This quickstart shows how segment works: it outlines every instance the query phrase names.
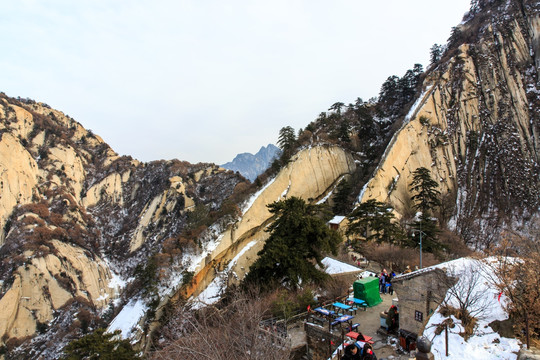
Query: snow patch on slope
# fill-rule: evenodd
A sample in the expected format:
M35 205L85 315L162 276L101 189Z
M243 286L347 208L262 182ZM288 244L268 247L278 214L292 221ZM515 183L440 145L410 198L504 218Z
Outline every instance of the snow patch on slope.
M494 274L493 269L496 259L490 258L479 260L468 258L462 258L417 271L424 272L436 268L444 269L451 276L457 276L458 281L453 287L457 289L467 289L472 283L473 287L470 297L482 295L481 314L477 318L477 325L473 334L467 341L459 334L464 331L460 320L452 317L456 326L448 331L449 351L450 356L446 357L445 333L436 334L437 325L441 324L446 318L440 312L442 306L438 307L427 323L423 335L432 342L432 352L436 359L452 360L462 359L475 360L498 359L516 359L521 344L517 339L503 338L488 325L495 320L506 320L509 316L504 309L508 299L503 295L499 298L499 291L493 283ZM447 291L445 302L455 307L459 307L453 291Z
M121 335L124 340L130 338L134 330L141 330L138 325L139 320L142 318L147 308L142 299L136 301L132 301L126 305L114 319L111 323L108 328L108 332L113 332L117 330L121 330Z

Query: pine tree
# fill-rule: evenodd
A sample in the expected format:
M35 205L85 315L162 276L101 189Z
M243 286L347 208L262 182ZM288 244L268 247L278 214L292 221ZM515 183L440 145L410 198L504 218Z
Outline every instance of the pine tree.
M328 110L333 110L339 117L341 114L341 109L346 105L342 102L337 102L333 104Z
M296 141L295 130L291 126L287 126L280 129L279 134L278 141L278 145L283 152L291 150L294 146Z
M342 121L338 129L338 139L343 142L346 143L350 143L351 141L349 133L349 125L347 121Z
M282 151L281 160L282 164L285 164L291 157L296 146L297 141L294 128L287 126L280 129L278 140L278 145Z
M323 205L314 205L306 203L302 198L292 197L285 200L278 201L268 205L269 210L276 218L266 231L271 233L262 250L258 253L259 257L251 267L245 279L245 284L255 283L267 287L272 284L276 286L285 285L295 288L302 283L319 282L326 279L327 275L315 266L323 267L321 261L326 253L336 254L337 246L341 241L340 235L336 231L329 228L324 220L320 216L324 209Z
M447 47L450 48L460 45L460 42L464 41L463 40L463 33L460 27L456 26L451 28L451 34L447 41Z
M347 230L348 235L360 234L365 236L366 240L371 241L391 243L399 243L403 238L403 232L400 226L395 220L395 216L391 207L374 199L371 199L360 204L348 217L350 224Z
M352 204L349 200L349 196L351 195L352 190L352 186L350 182L344 179L337 185L335 196L333 198L334 204L332 209L335 214L347 214L350 210Z
M413 180L410 185L410 191L414 194L410 197L414 204L413 208L420 211L419 218L411 225L416 233L422 233L422 248L429 252L435 252L445 247L438 242L437 236L440 231L435 220L430 216L433 212L435 208L441 206L440 195L440 191L436 188L440 186L436 181L432 179L430 171L424 167L420 167L413 172ZM416 240L412 243L416 246Z
M410 198L414 202L413 208L421 211L425 214L431 214L433 209L441 205L440 196L440 191L438 190L439 184L431 178L431 173L426 167L419 167L413 173L413 180L410 185L410 191L415 194Z
M136 352L132 347L129 340L125 340L117 339L121 336L119 330L113 333L106 333L106 329L100 328L94 332L71 342L63 349L66 356L62 359L69 360L92 359L117 360L125 360L140 359Z
M436 44L435 44L431 47L430 52L430 62L432 65L436 63L440 60L442 55L443 49L442 45Z

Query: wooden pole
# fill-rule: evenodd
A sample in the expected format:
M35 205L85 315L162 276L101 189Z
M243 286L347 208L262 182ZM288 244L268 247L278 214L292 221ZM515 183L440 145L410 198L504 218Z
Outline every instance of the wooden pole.
M446 357L450 356L449 355L448 348L448 324L445 324L445 341L446 353Z
M529 330L529 326L528 311L525 311L525 315L526 329L526 342L527 348L529 351L530 347L530 343Z

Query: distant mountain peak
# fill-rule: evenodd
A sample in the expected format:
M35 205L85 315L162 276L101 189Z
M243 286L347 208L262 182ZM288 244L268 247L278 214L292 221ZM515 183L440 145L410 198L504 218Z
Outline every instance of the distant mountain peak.
M254 155L250 153L243 153L239 154L230 162L221 165L221 167L234 171L237 171L252 182L269 167L274 159L280 155L281 151L278 147L272 144L265 146L261 146L260 150Z

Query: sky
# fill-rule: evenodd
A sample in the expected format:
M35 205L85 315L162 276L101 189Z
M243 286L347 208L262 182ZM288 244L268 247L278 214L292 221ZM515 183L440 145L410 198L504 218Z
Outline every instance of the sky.
M153 0L18 0L3 3L0 15L0 90L9 96L27 98L46 103L70 116L101 137L120 155L129 155L141 161L171 159L222 164L245 152L255 153L263 146L276 142L281 128L290 125L296 130L304 127L335 102L353 103L359 96L365 100L377 96L382 83L391 75L401 76L417 62L429 66L429 49L434 43L445 44L452 27L458 25L469 6L471 0L393 0L379 1L349 0L227 0Z

